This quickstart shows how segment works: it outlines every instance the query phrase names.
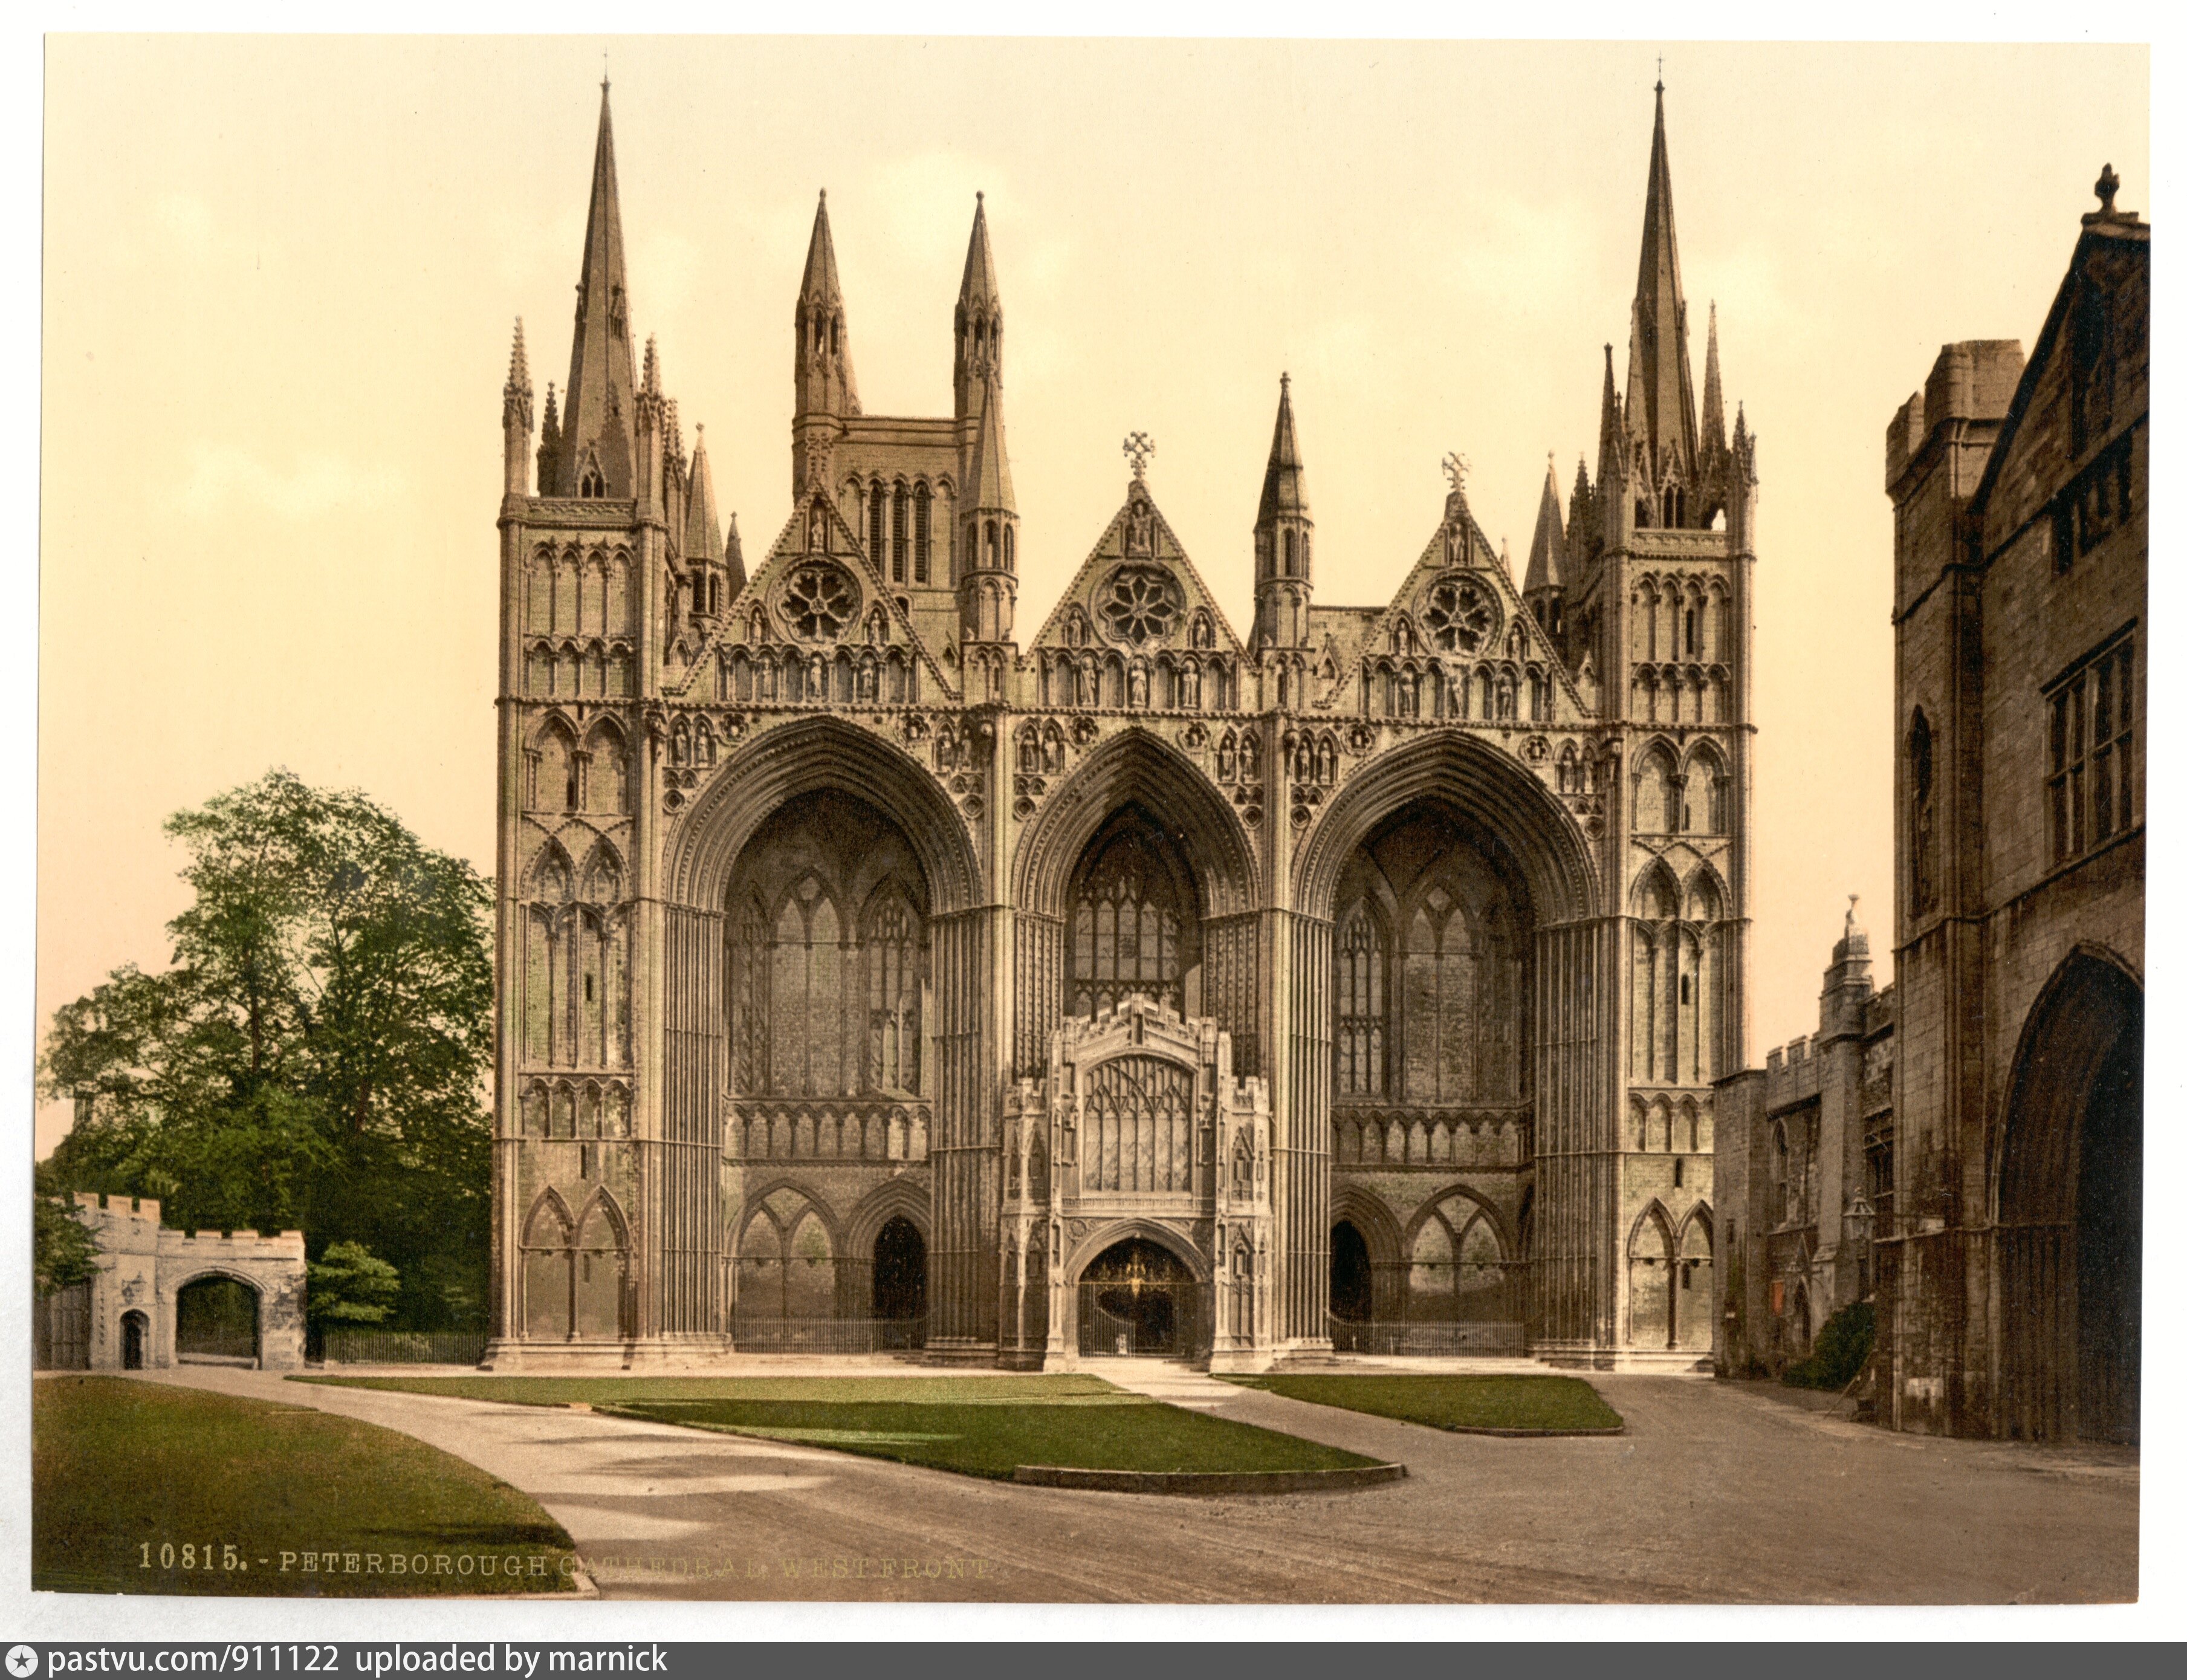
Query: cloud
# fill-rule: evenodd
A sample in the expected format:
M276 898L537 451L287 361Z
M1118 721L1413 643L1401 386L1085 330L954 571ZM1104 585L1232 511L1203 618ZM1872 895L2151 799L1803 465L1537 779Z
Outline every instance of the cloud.
M259 507L289 519L303 520L336 510L357 511L385 503L406 489L402 475L381 467L362 467L341 457L325 453L301 454L287 470L270 465L248 451L232 444L195 445L179 499L184 510L200 516L222 514L238 505Z

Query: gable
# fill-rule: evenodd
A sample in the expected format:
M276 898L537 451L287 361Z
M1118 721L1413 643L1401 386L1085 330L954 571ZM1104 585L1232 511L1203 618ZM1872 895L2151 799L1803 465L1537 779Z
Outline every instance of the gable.
M1031 644L1032 650L1089 648L1116 650L1127 657L1192 650L1238 659L1243 646L1141 480L1133 480L1125 502L1060 596Z
M909 616L873 568L855 534L825 492L813 488L800 498L760 567L736 597L722 623L700 639L687 632L670 648L663 690L669 698L689 698L701 671L719 665L735 650L832 661L855 655L861 649L883 660L914 662L936 694L954 698L958 692L911 623Z

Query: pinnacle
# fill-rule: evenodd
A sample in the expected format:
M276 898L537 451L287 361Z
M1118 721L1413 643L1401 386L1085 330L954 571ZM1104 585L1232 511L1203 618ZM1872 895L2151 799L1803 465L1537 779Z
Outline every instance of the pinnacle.
M1633 349L1628 368L1628 407L1634 432L1650 441L1658 464L1692 461L1698 441L1685 334L1684 304L1678 263L1663 100L1658 87L1633 321Z
M1530 596L1539 591L1563 588L1566 557L1563 510L1552 453L1546 470L1524 585L1524 593ZM1583 461L1580 475L1584 478Z
M1016 512L1002 414L1000 389L991 372L983 381L979 425L970 475L972 494L970 508Z
M612 494L626 494L631 472L625 419L633 392L628 304L610 101L603 87L588 212L577 292L577 311L569 375L563 390L565 480L575 480L577 462L596 447Z
M506 389L512 392L528 391L531 389L525 344L522 319L520 316L516 320Z

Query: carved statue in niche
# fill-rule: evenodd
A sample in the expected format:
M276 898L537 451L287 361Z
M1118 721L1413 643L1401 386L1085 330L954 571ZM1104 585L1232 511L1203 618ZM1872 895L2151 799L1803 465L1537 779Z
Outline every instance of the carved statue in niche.
M1124 533L1124 547L1127 556L1151 556L1154 550L1153 516L1150 503L1142 497L1133 497L1127 518Z
M1181 699L1183 705L1189 709L1197 709L1200 703L1200 674L1197 665L1188 664L1180 673Z
M1046 726L1042 737L1043 768L1047 774L1060 773L1065 765L1065 747L1061 728L1052 719Z
M1226 733L1217 747L1217 776L1219 780L1227 783L1235 780L1238 767L1238 751L1236 738L1234 733Z
M1129 670L1129 705L1135 710L1145 709L1149 702L1147 673L1144 666L1135 663Z
M1257 735L1250 728L1240 736L1239 745L1239 760L1240 779L1249 783L1260 781L1260 745Z

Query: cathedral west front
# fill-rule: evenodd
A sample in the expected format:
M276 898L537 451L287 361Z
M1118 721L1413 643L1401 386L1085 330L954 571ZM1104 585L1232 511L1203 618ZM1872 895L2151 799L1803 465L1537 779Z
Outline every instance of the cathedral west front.
M688 449L654 344L636 351L604 87L567 380L537 411L520 327L503 395L492 1364L697 1361L733 1351L924 1350L925 1357L1053 1369L1122 1351L1249 1370L1297 1352L1525 1352L1574 1365L1696 1367L1712 1356L1714 1082L1744 1066L1756 450L1742 415L1728 429L1712 314L1696 397L1659 86L1622 391L1607 348L1594 469L1547 479L1522 576L1494 551L1468 506L1462 462L1421 512L1420 553L1389 601L1342 605L1318 593L1303 393L1281 379L1255 528L1252 621L1233 624L1163 515L1139 437L1105 529L1046 537L1087 556L1043 618L1019 618L1020 523L1011 483L1004 295L984 205L975 205L952 334L954 386L945 413L903 419L863 413L824 194L793 311L792 514L752 559L717 504L703 434Z

